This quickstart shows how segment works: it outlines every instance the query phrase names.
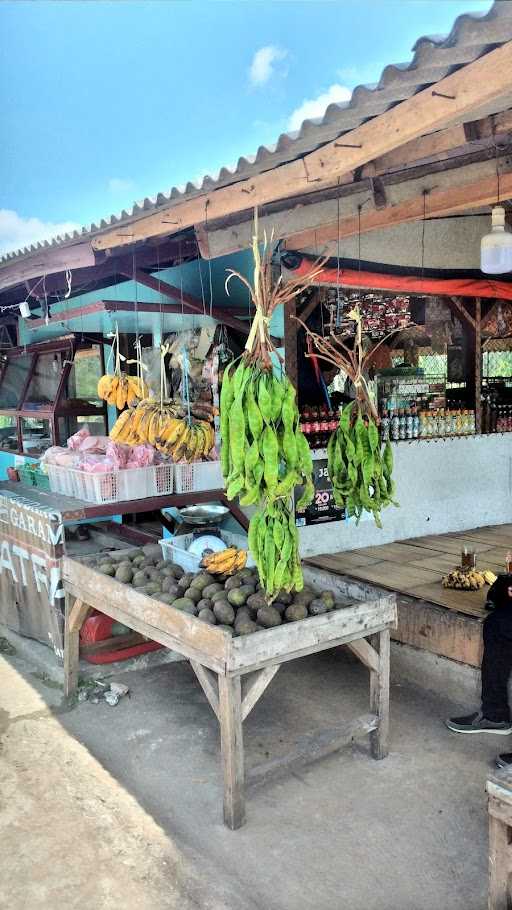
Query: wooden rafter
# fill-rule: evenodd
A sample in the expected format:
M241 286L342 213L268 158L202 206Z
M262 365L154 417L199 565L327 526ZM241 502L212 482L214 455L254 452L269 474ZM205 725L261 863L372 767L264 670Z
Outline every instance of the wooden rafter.
M462 184L445 189L431 191L426 202L426 213L428 218L440 217L473 209L496 202L497 194L497 181L495 176L486 179ZM382 209L361 212L360 229L364 233L422 219L424 208L424 195L422 194ZM297 233L287 238L283 244L285 249L299 250L311 247L317 249L319 245L357 235L359 230L359 220L357 216L351 216L346 218ZM500 192L503 199L512 196L512 173L500 175Z
M450 296L448 300L451 309L455 310L456 314L460 316L464 321L470 325L473 330L477 329L475 320L468 312L462 300L454 296Z
M99 300L92 303L77 307L73 307L73 301L64 312L54 313L52 322L56 324L66 323L90 315L100 313L155 313L160 312L164 315L197 314L197 309L192 309L188 303L184 302L183 306L177 303L173 304L165 303L158 305L154 303L128 301L116 300ZM247 307L230 307L228 316L247 315ZM33 317L31 321L31 330L47 324L46 319L42 317ZM225 320L223 316L220 321Z
M500 134L506 133L512 129L512 110L508 110L486 117L479 120L462 123L421 136L404 144L364 165L361 171L361 177L378 176L407 167L418 161L429 160L442 160L457 149L467 149L468 144L491 138Z
M293 196L337 180L353 170L423 135L467 118L472 112L510 93L510 72L512 68L512 42L507 42L441 80L335 140L299 159L269 171L171 206L166 206L131 223L129 230L114 228L95 238L92 243L95 250L112 248L146 238L177 232L207 219L221 217L288 196ZM171 221L175 231L170 232Z
M142 271L136 269L135 272L125 273L130 279L134 277L137 282L159 293L166 298L186 304L188 310L203 316L209 316L240 333L249 335L249 325L230 315L228 311L217 307L210 308L192 295L168 283Z

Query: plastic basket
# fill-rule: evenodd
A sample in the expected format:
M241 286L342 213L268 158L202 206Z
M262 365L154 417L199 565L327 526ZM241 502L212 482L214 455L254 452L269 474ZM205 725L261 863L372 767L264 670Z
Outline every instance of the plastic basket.
M35 476L34 478L35 471L27 464L21 464L17 468L18 475L21 483L32 486L35 485Z
M49 465L48 470L51 490L89 502L102 503L129 501L171 494L173 490L173 464L163 464L144 468L125 469L120 471L95 474L57 466Z
M159 541L161 547L164 560L175 563L182 567L186 572L195 572L199 571L202 557L187 552L188 548L194 539L194 534L185 534L169 539L163 539ZM220 539L229 546L235 546L239 549L247 549L248 545L247 537L233 533L220 531ZM255 565L249 556L247 563L248 566ZM209 533L206 528L204 534Z
M50 483L48 475L39 468L38 468L32 472L33 476L33 482L36 488L46 491L50 491Z
M174 466L175 476L175 489L176 493L185 493L221 489L225 487L219 460L209 462L195 462L188 464L177 464Z

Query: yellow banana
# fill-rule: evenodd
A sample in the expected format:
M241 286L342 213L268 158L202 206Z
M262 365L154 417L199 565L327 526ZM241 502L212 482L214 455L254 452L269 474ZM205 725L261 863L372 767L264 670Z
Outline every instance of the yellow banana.
M126 404L127 400L127 383L125 378L121 377L118 382L118 385L116 395L116 406L118 410L123 410Z
M105 374L99 379L97 388L97 392L100 399L105 400L110 392L111 384L114 377L110 374Z
M233 563L238 551L233 546L224 550L205 557L203 561L205 565L217 571L221 571L221 567Z
M176 443L180 441L185 435L188 429L188 426L185 421L176 421L176 423L173 430L172 428L165 436L167 442L171 446Z
M117 402L117 392L119 384L119 377L113 377L112 380L109 393L107 397L107 403L111 406L116 406Z
M235 570L237 571L245 567L247 559L247 551L243 550L239 550L236 556L235 561Z
M121 441L128 427L133 416L133 410L127 409L121 414L112 428L109 435L115 441Z

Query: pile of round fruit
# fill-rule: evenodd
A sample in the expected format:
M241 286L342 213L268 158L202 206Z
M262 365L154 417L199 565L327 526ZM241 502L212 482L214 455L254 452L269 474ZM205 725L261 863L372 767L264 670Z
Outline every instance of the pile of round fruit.
M270 606L260 585L256 568L245 568L228 577L211 575L205 570L187 574L178 564L162 560L160 546L149 545L120 555L113 552L96 559L94 565L99 572L112 577L157 600L198 618L232 635L245 635L264 629L322 614L346 605L336 603L332 592L326 591L316 592L306 587L296 593L281 591Z

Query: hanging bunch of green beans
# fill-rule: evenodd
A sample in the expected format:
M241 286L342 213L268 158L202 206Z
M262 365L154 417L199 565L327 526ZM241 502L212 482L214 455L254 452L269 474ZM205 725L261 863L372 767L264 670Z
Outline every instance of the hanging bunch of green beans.
M294 488L299 485L305 488L296 508L304 508L312 501L314 494L312 458L306 438L300 430L295 388L283 372L279 376L274 373L273 362L280 359L273 346L269 331L270 319L275 308L292 300L310 283L315 281L324 263L313 268L306 283L303 278L283 284L272 280L272 250L265 237L263 257L260 252L256 212L253 241L254 277L253 285L240 273L229 270L225 288L229 294L229 281L236 276L248 289L256 311L245 349L237 365L233 363L224 371L220 400L221 464L228 500L238 496L241 506L257 505L259 509L251 519L249 531L249 548L258 568L260 582L270 601L281 590L302 589L303 582L298 551L298 534L295 524Z
M286 376L278 377L248 362L242 356L237 367L228 367L224 373L220 402L221 444L221 465L229 500L239 496L242 507L257 504L264 500L289 499L296 485L304 484L304 506L313 498L312 459L307 441L300 429L295 389Z
M314 345L317 357L335 366L349 377L353 384L356 395L355 401L343 408L338 427L331 436L327 447L329 476L332 482L335 501L338 506L346 509L348 515L359 521L364 510L371 513L378 527L382 528L381 511L391 504L399 506L395 499L395 484L392 477L393 467L393 455L389 441L382 448L378 426L379 418L365 378L365 372L377 348L387 340L387 336L366 350L363 341L362 320L359 307L355 306L348 315L355 325L355 332L352 339L340 335L321 336L311 331L305 323L297 319Z
M266 507L253 515L249 527L249 547L257 566L260 580L269 599L273 598L281 591L300 591L303 587L303 579L298 548L299 538L294 516L285 500L279 499L267 503Z
M389 440L382 448L378 428L372 415L362 415L360 402L356 400L343 409L337 430L331 435L327 448L329 476L332 482L335 501L338 506L346 508L348 515L355 518L358 523L364 510L372 513L377 527L382 528L380 513L382 509L392 504L397 505L394 500L395 492L395 484L392 478L393 464L393 455Z

